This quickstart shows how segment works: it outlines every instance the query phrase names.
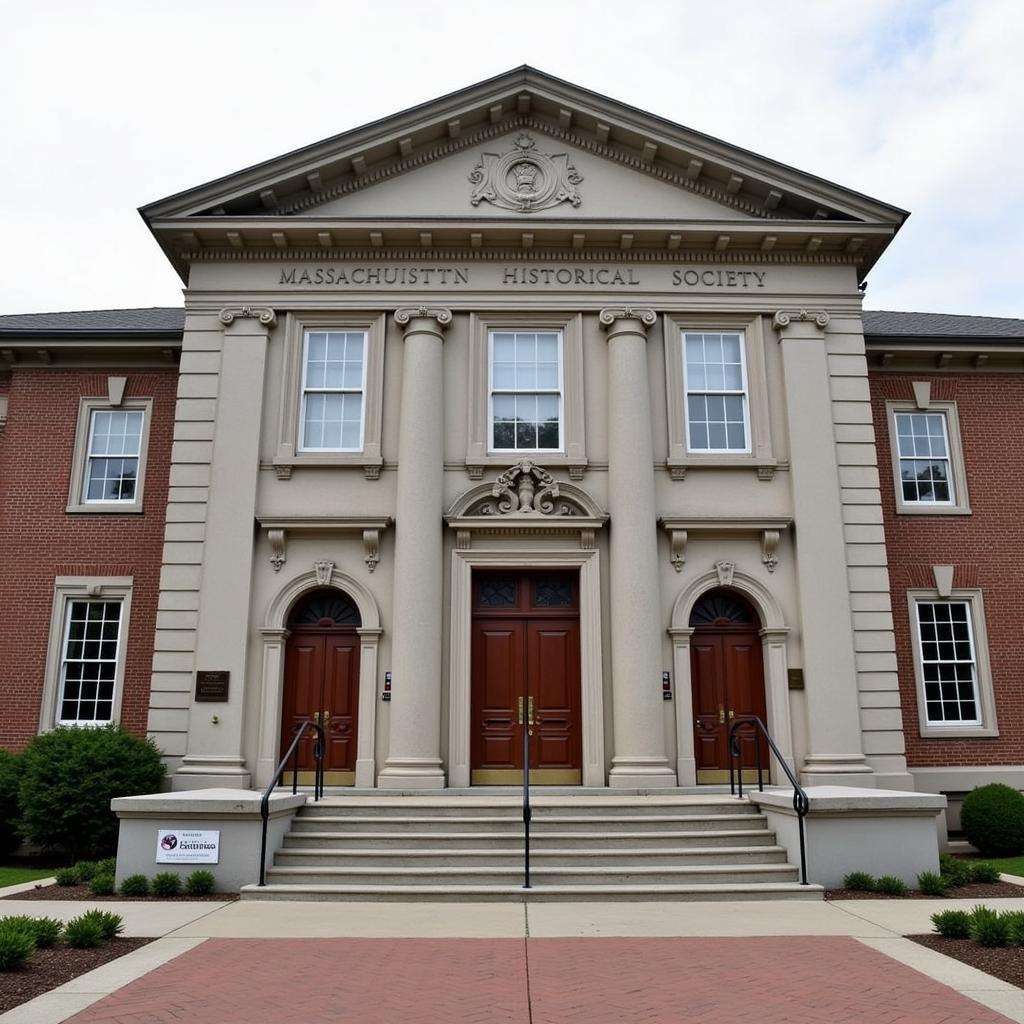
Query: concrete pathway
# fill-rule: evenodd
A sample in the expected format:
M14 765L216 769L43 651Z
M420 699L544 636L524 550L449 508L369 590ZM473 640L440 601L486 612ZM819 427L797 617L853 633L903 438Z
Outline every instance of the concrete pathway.
M103 903L125 914L133 934L163 936L155 942L0 1017L0 1024L161 1024L187 1019L192 1024L254 1024L300 1020L307 1024L415 1024L422 1021L554 1024L626 1022L805 1024L843 1020L852 1024L1003 1024L1024 1021L1024 992L903 938L930 929L929 914L946 907L971 907L963 901L806 901L571 904L227 903ZM0 912L73 915L85 908L80 903L6 901ZM984 901L1004 909L1024 909L1024 899Z

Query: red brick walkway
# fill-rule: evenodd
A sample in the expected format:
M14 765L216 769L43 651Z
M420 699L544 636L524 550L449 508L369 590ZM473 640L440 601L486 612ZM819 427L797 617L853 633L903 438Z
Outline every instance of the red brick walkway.
M670 1024L1009 1024L1007 1019L849 938L673 938L445 939L211 939L71 1018L74 1024L501 1024Z

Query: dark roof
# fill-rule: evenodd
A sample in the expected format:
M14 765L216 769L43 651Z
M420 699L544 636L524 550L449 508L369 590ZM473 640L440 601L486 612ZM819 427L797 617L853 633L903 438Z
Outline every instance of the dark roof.
M914 312L876 311L865 310L863 314L865 336L872 338L915 338L922 339L945 338L967 341L981 339L1015 339L1024 338L1024 319Z
M61 335L83 337L93 336L130 335L180 336L184 326L184 309L177 307L149 307L137 309L118 309L0 315L0 336L14 336L23 334L52 336Z

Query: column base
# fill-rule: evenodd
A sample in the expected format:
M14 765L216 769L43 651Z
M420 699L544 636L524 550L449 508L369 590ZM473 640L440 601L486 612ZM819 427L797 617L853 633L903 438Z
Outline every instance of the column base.
M182 763L170 780L171 790L176 791L211 788L250 789L252 782L251 772L245 768L245 759L240 757L209 755L186 755L183 759Z
M807 785L824 786L830 785L863 788L876 788L877 781L873 768L867 764L863 757L822 756L808 755L805 760L798 777Z
M632 757L623 756L613 758L608 784L609 788L622 789L675 788L677 784L676 776L669 766L667 758L662 756L646 757L642 756Z
M446 787L445 775L439 758L389 758L377 779L377 787L381 789L394 790L409 790L442 789Z

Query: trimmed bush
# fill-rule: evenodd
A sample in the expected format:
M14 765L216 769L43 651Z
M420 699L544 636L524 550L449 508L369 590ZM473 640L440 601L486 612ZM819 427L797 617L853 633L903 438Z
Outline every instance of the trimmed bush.
M848 890L855 891L870 892L875 890L876 883L874 877L868 873L864 872L855 871L844 876L843 887Z
M97 862L88 860L82 860L73 865L72 869L75 873L79 884L84 884L89 883L98 872L98 866Z
M99 945L103 940L103 931L100 923L84 914L83 914L68 921L65 926L64 934L67 945L73 948L93 948Z
M109 857L96 862L96 874L105 874L116 875L116 857Z
M47 948L53 945L60 936L63 929L63 923L57 919L42 917L33 917L26 915L19 915L0 918L0 929L7 928L20 928L30 932L36 948Z
M960 910L946 910L931 915L931 921L936 931L941 935L948 938L966 938L970 936L971 916L968 912Z
M21 840L16 830L16 823L18 816L18 791L21 774L21 762L18 757L0 748L0 856L5 858L14 852Z
M965 797L961 811L961 823L968 841L985 856L996 857L1011 857L1024 854L1024 793L1004 784L992 783L975 789Z
M116 726L97 728L61 727L32 738L21 757L22 771L19 789L20 818L18 827L21 835L48 851L55 851L70 860L111 853L116 847L118 820L109 807L112 798L160 791L164 770L159 753L153 742L141 739Z
M213 891L215 883L215 878L212 872L200 869L192 872L186 879L185 884L185 890L188 895L195 896L202 896L210 894Z
M1008 925L1008 940L1011 945L1024 945L1024 911L1006 911L1001 915Z
M11 971L21 969L32 956L37 948L33 932L21 923L0 922L0 971Z
M934 872L926 871L918 874L917 879L918 887L921 892L927 895L940 897L946 894L949 887L949 881L946 877Z
M123 919L119 914L99 909L92 909L80 915L80 918L95 922L99 926L103 939L108 940L113 938L123 930Z
M972 881L976 883L993 884L1000 882L1001 878L1000 870L994 865L986 862L976 862L971 865Z
M970 937L980 945L987 947L1005 947L1009 941L1010 923L996 911L984 906L976 906L970 916Z
M942 854L939 859L941 873L948 881L951 887L959 887L969 883L973 880L973 869L969 861L946 854Z
M155 875L152 880L152 891L157 897L167 898L179 895L181 890L181 879L178 874L171 872L162 872Z
M114 894L115 890L115 879L113 874L102 873L95 875L89 884L90 891L93 895L100 896L105 896Z
M57 885L67 887L74 886L79 884L79 877L75 868L59 868L55 873L55 877Z
M143 897L149 894L149 882L146 875L139 873L125 877L120 886L120 894L124 896L137 897Z
M906 884L899 877L887 875L879 878L876 883L876 891L887 895L898 896L902 896L906 894L907 888Z

